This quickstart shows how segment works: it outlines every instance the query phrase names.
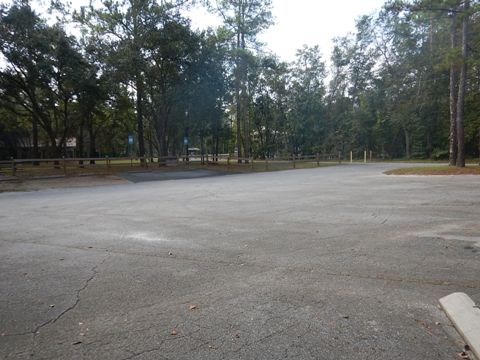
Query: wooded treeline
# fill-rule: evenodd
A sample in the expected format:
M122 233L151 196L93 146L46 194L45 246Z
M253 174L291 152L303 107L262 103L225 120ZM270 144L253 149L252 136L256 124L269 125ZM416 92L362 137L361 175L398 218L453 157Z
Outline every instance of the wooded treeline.
M202 153L237 153L241 157L269 158L291 154L323 154L373 151L378 158L450 158L451 165L464 166L466 156L478 156L480 140L480 36L479 2L474 0L449 0L389 1L379 13L358 18L356 32L336 39L328 67L318 47L304 47L298 50L295 62L287 63L262 50L257 35L272 24L271 0L212 0L202 3L223 19L223 27L201 31L193 30L186 9L193 1L103 0L74 12L60 2L52 3L52 14L48 19L34 11L28 0L17 1L0 7L0 157L58 157L70 155L73 147L76 156L120 155L161 156L183 154L188 147L198 147ZM129 134L134 135L134 145L128 145Z

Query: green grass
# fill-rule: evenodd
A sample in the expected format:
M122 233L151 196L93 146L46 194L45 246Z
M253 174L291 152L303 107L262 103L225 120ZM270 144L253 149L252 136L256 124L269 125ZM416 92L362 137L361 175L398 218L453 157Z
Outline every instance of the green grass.
M294 168L292 161L269 161L268 164L263 160L255 160L252 167L252 163L246 164L240 164L232 161L228 167L226 161L217 163L218 164L208 165L213 169L221 170L223 171L238 172L242 173L247 172L265 172L278 171L298 169L308 169L321 167L334 166L338 164L333 162L330 163L320 162L318 166L315 161L297 161Z
M230 172L254 172L277 171L294 169L293 162L286 160L269 161L268 166L264 160L256 160L248 164L240 164L232 160L228 166L227 160L223 159L216 163L211 163L208 165L203 165L198 161L193 161L186 165L180 162L178 165L161 166L157 163L149 163L145 167L137 160L112 160L107 168L105 160L97 160L94 164L90 164L88 160L82 165L75 161L67 161L65 168L63 162L55 166L53 162L45 163L35 166L31 163L21 163L17 165L15 174L18 178L59 177L65 176L96 175L113 175L119 173L134 171L174 171L178 169L191 168L209 168L221 171ZM304 169L336 165L336 162L321 162L318 166L316 161L295 161L295 169ZM3 166L0 170L0 175L8 177L14 175L11 166Z
M373 162L377 162L398 163L419 163L442 164L446 165L450 161L447 159L440 160L428 159L387 159L383 160L379 159L374 159ZM470 159L466 159L466 164L477 165L479 164L479 159L471 158Z
M433 175L480 175L480 166L476 165L469 165L464 168L453 167L446 165L434 165L430 166L419 166L415 167L401 168L390 170L385 172L385 174L390 175L426 175L424 176Z

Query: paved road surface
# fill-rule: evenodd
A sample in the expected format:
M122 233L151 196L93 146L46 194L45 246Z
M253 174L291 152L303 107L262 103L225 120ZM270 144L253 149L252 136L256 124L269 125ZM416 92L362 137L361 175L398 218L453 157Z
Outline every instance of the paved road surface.
M471 176L445 177L401 177L381 175L383 170L399 165L370 164L290 171L82 188L0 194L0 359L398 359L454 359L463 348L459 337L437 306L438 299L454 291L464 291L480 303L480 178Z
M173 180L192 179L197 178L217 176L226 175L227 173L220 171L211 170L207 169L201 169L194 168L190 169L177 170L163 171L137 172L131 172L117 175L128 180L135 183L149 181L158 181Z

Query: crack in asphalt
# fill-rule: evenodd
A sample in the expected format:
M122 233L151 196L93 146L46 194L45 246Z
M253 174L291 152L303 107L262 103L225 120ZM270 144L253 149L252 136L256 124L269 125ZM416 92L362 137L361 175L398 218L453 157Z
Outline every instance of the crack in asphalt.
M407 278L395 277L383 275L368 275L348 273L343 273L331 272L327 269L309 267L303 268L287 267L263 265L248 262L237 259L231 261L208 258L208 262L194 257L178 256L174 256L150 253L143 253L111 250L104 248L95 248L93 249L81 247L67 246L52 244L44 244L32 242L23 242L36 245L66 248L73 248L85 251L100 251L112 254L143 257L158 258L172 261L177 260L204 264L206 263L210 264L212 263L225 266L239 265L248 267L267 270L283 270L294 273L317 272L330 276L364 279L394 282L403 282L415 284L438 286L461 286L468 289L480 289L480 285L474 285L463 283L437 279L429 279ZM345 250L329 251L316 256L327 256L345 253L349 253L350 249ZM26 335L31 332L27 332L22 334L11 334L8 336L22 335ZM48 320L47 324L53 322Z
M304 268L291 268L288 267L284 269L289 272L310 273L314 272L321 273L328 276L352 278L374 280L393 282L402 282L425 285L442 286L461 286L465 288L472 289L480 289L480 285L474 285L444 280L432 279L431 280L427 279L410 278L394 277L383 275L365 275L357 273L356 274L343 272L339 273L335 272L330 272L324 269Z
M91 281L95 279L98 274L98 267L104 263L106 258L101 261L101 263L96 265L92 268L90 270L92 273L85 281L83 286L75 290L75 300L73 304L69 306L54 317L36 326L33 330L21 333L8 334L2 335L5 337L21 336L32 335L32 343L30 352L30 356L34 356L34 349L36 345L35 343L36 337L39 334L40 330L49 325L55 323L68 313L76 308L80 301L80 294L87 288Z
M127 357L120 359L123 360L130 360L142 355L162 350L163 345L168 341L174 341L182 339L192 337L190 336L196 333L201 329L199 329L190 333L186 333L182 335L179 335L166 337L161 340L160 344L153 348L148 349L137 352L134 352L130 350L125 349L123 350L131 354ZM183 324L184 323L179 323L173 328L181 328Z
M105 248L94 248L94 249L82 247L68 246L52 244L45 244L33 242L21 242L34 245L67 248L72 248L85 251L97 251L107 252L111 254L144 257L156 258L168 260L174 260L187 261L197 263L213 263L226 266L239 265L249 267L255 267L259 269L273 270L282 269L291 272L322 272L329 276L349 277L388 281L403 282L417 283L429 285L446 286L460 285L472 289L478 289L480 286L471 285L467 284L442 280L414 279L389 277L380 275L373 276L371 275L366 275L346 273L338 273L330 272L326 269L302 268L261 265L236 259L231 261L214 259L210 259L207 261L192 257L181 256L183 257L158 254L133 252L112 250ZM349 253L351 249L346 250L332 251L325 252L317 255L317 257ZM10 334L11 337L16 334Z
M41 328L42 328L52 323L54 323L61 319L62 317L70 311L74 309L79 304L80 300L80 296L81 292L85 290L88 286L91 281L96 277L98 273L97 269L99 265L95 265L90 271L92 272L91 276L87 279L82 287L76 290L75 291L75 296L76 298L74 303L65 309L59 314L55 317L44 323L36 327L32 332L32 333L37 334Z
M122 360L130 360L142 355L154 352L161 350L161 347L157 347L150 349L141 351L139 352L131 352L127 350L125 350L131 354L131 355L125 358L122 358ZM163 341L162 344L160 345L163 345Z
M449 281L441 280L434 280L409 278L393 277L386 276L382 275L367 275L347 273L330 273L326 272L325 274L329 276L344 277L348 277L360 279L378 280L382 281L397 282L403 282L417 284L425 285L442 286L461 286L465 288L472 289L479 289L480 286L473 285L461 283L454 283Z

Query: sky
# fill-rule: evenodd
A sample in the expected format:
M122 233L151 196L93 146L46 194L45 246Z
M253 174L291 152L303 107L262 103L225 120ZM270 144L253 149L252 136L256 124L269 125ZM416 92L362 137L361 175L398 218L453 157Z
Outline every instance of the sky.
M381 8L385 0L272 0L273 6L272 12L276 23L259 36L260 41L264 43L267 51L271 51L279 56L282 61L294 61L296 50L305 45L313 46L319 44L324 60L328 63L333 46L333 38L343 36L355 30L355 20L363 15L370 14ZM213 14L209 14L205 8L197 7L189 11L189 16L192 20L192 24L194 28L204 29L210 26L216 26L221 24L221 20ZM36 8L41 11L45 10L49 0L36 0ZM70 0L74 9L87 4L89 0ZM43 2L43 6L37 4Z
M355 19L363 15L368 14L380 9L385 0L273 0L273 8L272 12L275 20L275 24L258 37L265 44L267 49L277 54L284 61L294 61L296 50L300 48L305 44L310 46L319 45L325 61L329 59L333 45L332 39L346 34L355 30ZM205 10L197 8L191 11L192 23L194 27L203 28L214 25L220 24L220 20Z

